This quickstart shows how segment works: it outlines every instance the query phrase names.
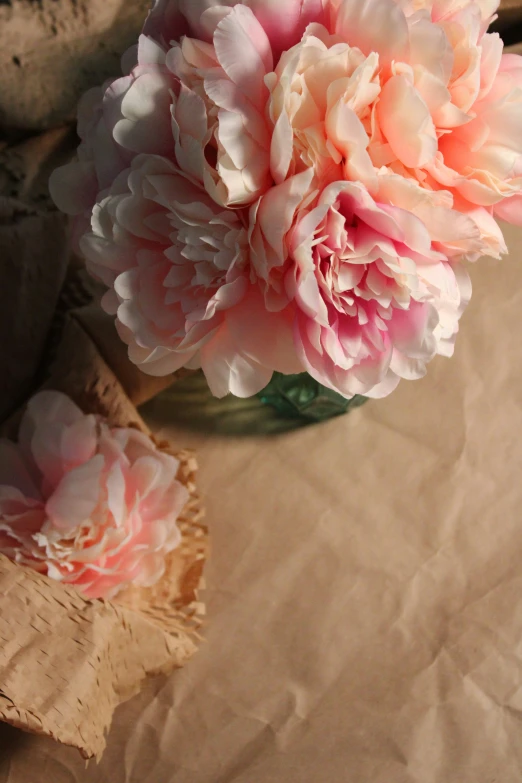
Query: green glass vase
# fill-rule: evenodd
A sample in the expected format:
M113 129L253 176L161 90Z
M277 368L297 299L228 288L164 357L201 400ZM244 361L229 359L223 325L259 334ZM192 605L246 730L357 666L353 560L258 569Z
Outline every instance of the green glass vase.
M198 371L179 380L147 404L142 411L151 426L161 428L167 423L202 432L238 436L257 434L275 434L289 431L341 415L363 404L367 398L359 397L348 400L322 386L305 373L289 376L275 374L269 385L256 396L248 399L240 399L230 395L222 399L213 398L202 372Z
M280 414L285 417L296 417L301 419L305 422L320 422L348 412L350 410L360 406L366 401L366 397L358 396L348 400L337 393L323 386L306 373L294 375L284 375L275 373L270 383L258 396L263 403L271 406Z

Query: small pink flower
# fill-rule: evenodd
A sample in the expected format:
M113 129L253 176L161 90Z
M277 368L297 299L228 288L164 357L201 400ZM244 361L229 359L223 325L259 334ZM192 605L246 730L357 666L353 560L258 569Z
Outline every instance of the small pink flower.
M149 437L134 429L112 428L97 416L83 414L69 398L59 392L45 391L32 398L22 421L18 444L0 439L0 552L17 562L79 589L89 598L110 598L127 585L151 586L161 578L165 565L165 556L180 544L180 534L176 521L188 497L187 489L176 480L179 463L174 457L158 449Z

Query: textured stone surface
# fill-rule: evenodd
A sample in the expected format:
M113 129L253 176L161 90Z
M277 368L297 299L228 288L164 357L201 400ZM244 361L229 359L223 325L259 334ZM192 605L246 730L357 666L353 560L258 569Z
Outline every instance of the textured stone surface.
M85 90L109 77L119 74L121 55L136 39L150 5L150 0L11 0L0 5L0 130L11 132L18 130L34 131L54 127L74 117L77 100Z

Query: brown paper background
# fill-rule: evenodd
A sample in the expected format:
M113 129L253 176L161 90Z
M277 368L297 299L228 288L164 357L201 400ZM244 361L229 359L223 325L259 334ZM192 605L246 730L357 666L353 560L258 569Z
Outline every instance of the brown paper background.
M435 360L423 382L403 383L395 394L327 424L272 437L230 437L183 431L183 444L198 447L213 550L208 569L206 644L186 667L167 680L156 680L138 697L118 709L101 765L86 767L73 751L0 727L0 783L406 783L519 783L522 778L522 480L522 351L521 230L506 229L512 255L501 262L481 261L472 270L476 295L464 318L454 360ZM149 423L166 422L167 409L161 399L148 410ZM179 440L179 430L164 428Z

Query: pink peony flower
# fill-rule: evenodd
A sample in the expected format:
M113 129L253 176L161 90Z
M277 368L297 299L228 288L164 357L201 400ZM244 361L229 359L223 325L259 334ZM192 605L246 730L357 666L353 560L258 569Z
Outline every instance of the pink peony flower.
M487 255L497 258L507 250L496 217L522 223L522 58L502 53L502 41L486 30L499 3L485 0L156 0L138 45L124 57L125 76L86 98L79 109L80 159L56 173L50 185L56 203L75 218L76 235L91 271L110 288L103 305L113 314L132 360L149 373L165 374L184 366L203 369L214 394L248 396L262 389L275 370L287 374L304 371L348 397L358 393L382 397L402 378L420 377L434 354L450 355L461 315L471 293L462 262Z
M471 216L483 233L484 251L496 256L505 249L498 230L492 239L490 216L496 204L519 193L522 186L522 91L520 57L511 54L502 59L502 42L497 34L485 34L492 3L461 0L414 2L410 0L331 0L329 26L310 25L300 42L282 56L268 82L271 92L269 110L274 126L271 155L273 176L276 183L310 166L315 170L317 186L339 178L361 182L374 193L380 173L395 173L409 180L414 178L428 190L446 190L452 194L454 207Z
M32 398L22 421L18 445L0 439L0 552L17 562L79 589L89 598L110 598L130 583L142 586L154 585L164 572L165 556L180 544L180 534L176 521L188 497L187 489L176 480L179 461L156 447L150 438L135 429L111 428L99 417L83 414L69 398L59 392L45 391Z
M425 375L425 365L437 354L451 357L460 317L471 296L469 278L462 267L451 264L445 254L435 249L426 226L412 213L395 206L376 203L361 183L339 182L328 185L318 198L316 207L301 212L289 239L293 263L288 269L286 285L295 296L297 307L295 325L296 345L307 371L323 384L348 397L358 394L381 398L393 390L401 378L416 379Z
M129 357L151 374L164 375L186 366L204 367L213 393L221 397L230 391L241 396L253 394L268 383L275 368L301 367L292 355L291 324L287 314L267 313L259 290L250 282L248 234L240 212L221 207L204 192L180 175L173 164L161 156L142 156L135 157L131 167L120 174L107 194L93 209L91 231L83 235L81 245L89 270L110 288L103 302L107 311L117 315L117 325L122 339L129 344ZM243 329L245 321L252 321L248 330Z

